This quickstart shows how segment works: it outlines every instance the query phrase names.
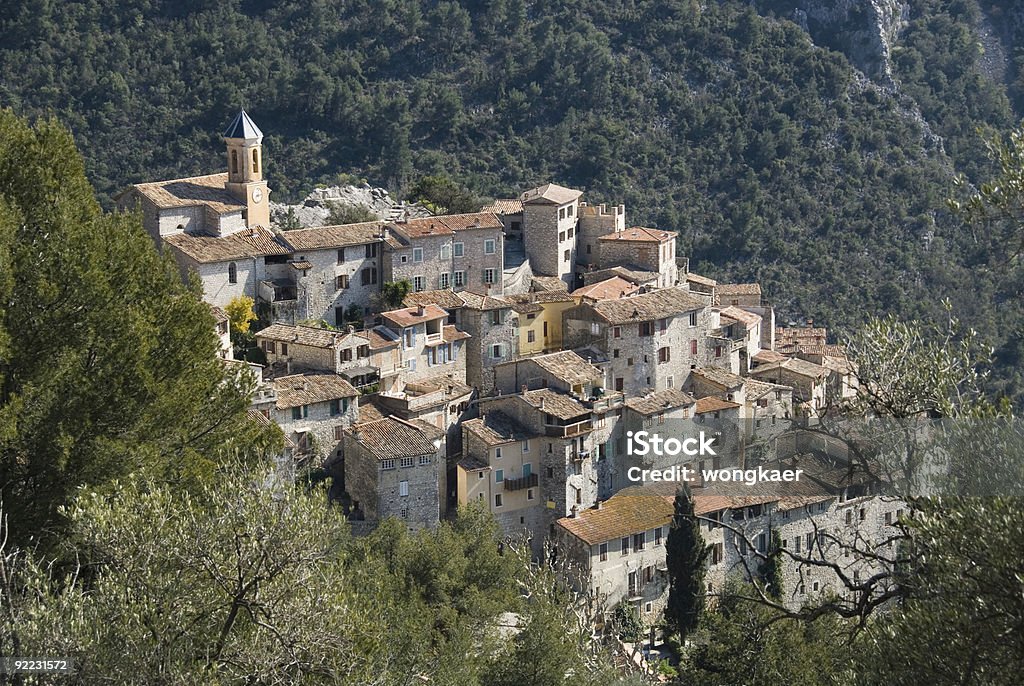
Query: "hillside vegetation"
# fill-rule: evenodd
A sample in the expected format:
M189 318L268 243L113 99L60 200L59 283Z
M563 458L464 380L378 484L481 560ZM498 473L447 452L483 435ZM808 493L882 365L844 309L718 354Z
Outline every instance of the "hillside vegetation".
M975 27L982 16L975 0L913 0L891 59L896 89L881 87L854 69L844 55L819 46L772 1L759 14L745 2L678 0L490 0L315 0L285 3L139 0L13 0L0 8L0 102L29 117L52 111L72 129L103 202L131 182L205 172L224 166L218 134L238 106L245 106L265 131L268 170L276 199L299 198L313 186L348 173L406 192L422 174L448 175L483 196L511 195L548 179L585 189L589 201L626 202L630 222L677 230L697 270L729 280L759 279L785 320L807 318L838 327L856 326L868 312L894 312L907 317L939 318L942 297L996 344L1011 352L1022 320L1017 281L981 268L973 237L944 210L955 172L979 182L991 173L977 127L1005 130L1014 121L1006 86L981 75Z

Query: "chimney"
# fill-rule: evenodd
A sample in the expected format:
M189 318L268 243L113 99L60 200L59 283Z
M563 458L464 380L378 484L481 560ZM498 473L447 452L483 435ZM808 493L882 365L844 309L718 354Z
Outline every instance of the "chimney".
M528 388L529 387L525 384L524 383L521 387L521 393L525 394L527 392Z
M425 313L425 307L423 304L419 304L418 306L417 304L417 315L422 317Z
M545 400L542 396L539 400L539 409L544 409L545 405Z
M602 508L602 501L599 500L595 503L594 508L596 510L601 510Z
M579 509L577 505L573 505L572 509L571 507L570 517L574 519L579 517Z

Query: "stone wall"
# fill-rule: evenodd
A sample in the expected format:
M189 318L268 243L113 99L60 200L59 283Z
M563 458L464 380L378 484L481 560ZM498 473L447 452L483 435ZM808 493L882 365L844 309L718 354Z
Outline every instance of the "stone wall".
M303 251L295 254L295 259L308 261L313 267L298 279L298 285L304 292L305 319L323 320L341 328L346 322L338 317L353 304L359 305L364 316L370 314L379 294L381 281L378 257L367 257L367 245L356 245L344 247L344 262L338 263L338 248ZM377 283L362 285L362 269L378 268ZM339 276L348 276L348 288L337 289Z
M345 456L345 486L354 503L358 502L367 522L376 523L391 516L406 521L412 528L433 527L438 523L441 511L440 496L444 488L444 473L443 442L438 452L423 456L431 461L428 465L420 465L420 456L414 457L414 466L402 468L396 458L394 469L384 469L382 461L361 446L353 436L346 434L343 441L343 448ZM400 496L400 484L403 480L408 482L408 496Z
M605 205L590 206L581 201L579 208L579 231L577 264L582 267L595 265L599 262L600 250L598 239L602 236L623 231L625 227L625 205L620 205L609 208Z

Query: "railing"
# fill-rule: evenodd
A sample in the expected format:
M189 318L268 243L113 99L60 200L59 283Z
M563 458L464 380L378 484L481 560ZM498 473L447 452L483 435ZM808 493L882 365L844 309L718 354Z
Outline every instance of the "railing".
M538 474L534 473L529 474L529 475L518 478L505 479L503 483L505 491L515 491L538 486L539 481Z
M557 425L545 424L545 433L550 436L565 437L577 435L592 430L592 422L589 420L582 421L567 425Z
M430 344L439 342L442 340L443 334L439 332L437 333L427 333L425 336L425 340L426 344Z

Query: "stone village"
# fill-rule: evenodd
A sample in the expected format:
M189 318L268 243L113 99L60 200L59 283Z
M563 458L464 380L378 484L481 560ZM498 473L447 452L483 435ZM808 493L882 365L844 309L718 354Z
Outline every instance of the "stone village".
M800 458L801 481L738 493L698 481L691 485L704 539L711 547L708 593L747 569L752 552L765 552L774 531L791 552L826 556L834 540L847 536L886 544L905 506L847 478L841 463L813 451L797 455L778 446L784 428L856 393L849 360L820 327L777 327L774 310L756 283L726 284L690 272L687 258L676 253L676 232L628 225L625 206L589 205L580 191L549 183L466 214L405 218L281 231L272 227L260 129L243 110L224 132L228 172L134 185L118 197L121 208L141 210L144 226L159 248L173 257L185 278L197 277L215 317L226 364L250 365L259 380L250 415L279 425L287 440L281 463L292 470L324 468L333 476L332 497L342 502L356 534L391 516L417 527L432 526L464 504L483 503L507 534L527 537L537 559L553 550L576 565L577 582L605 608L629 602L649 624L657 620L668 594L664 546L673 512L674 483L640 485L626 476L630 469L681 467L681 461L626 455L626 435L641 430L677 435L685 425L717 430L723 448L708 466L757 467L758 461ZM796 608L818 594L845 593L832 567L785 560L783 602ZM244 295L254 301L263 327L254 334L266 365L234 361L225 306ZM382 307L382 288L405 280L412 289L398 307ZM852 579L871 572L867 562L850 559L843 571ZM706 466L700 455L684 467L700 471Z

